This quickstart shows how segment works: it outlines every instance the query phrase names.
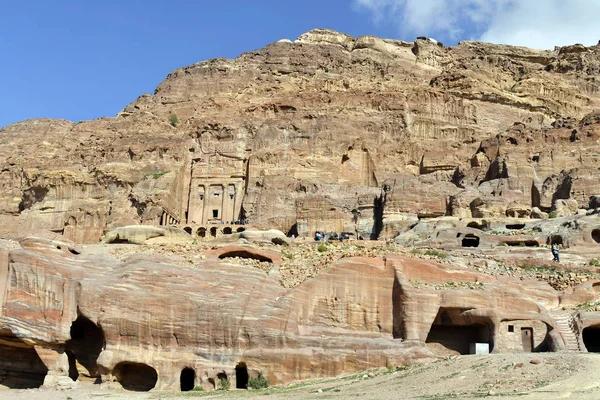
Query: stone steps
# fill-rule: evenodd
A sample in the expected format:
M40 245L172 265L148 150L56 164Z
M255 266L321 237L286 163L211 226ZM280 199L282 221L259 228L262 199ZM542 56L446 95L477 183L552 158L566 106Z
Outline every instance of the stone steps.
M550 314L553 318L556 324L556 327L560 333L566 346L568 351L580 351L578 335L574 328L573 323L573 316L571 312L560 310L550 311Z

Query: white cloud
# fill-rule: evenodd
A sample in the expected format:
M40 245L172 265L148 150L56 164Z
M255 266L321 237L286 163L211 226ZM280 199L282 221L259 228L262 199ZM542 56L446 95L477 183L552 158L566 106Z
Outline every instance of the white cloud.
M597 21L600 14L600 0L353 0L356 9L369 11L376 22L391 22L397 24L402 37L408 39L421 35L456 41L468 39L525 46L536 48L552 48L556 45L580 43L587 45L595 45L600 39L600 25Z

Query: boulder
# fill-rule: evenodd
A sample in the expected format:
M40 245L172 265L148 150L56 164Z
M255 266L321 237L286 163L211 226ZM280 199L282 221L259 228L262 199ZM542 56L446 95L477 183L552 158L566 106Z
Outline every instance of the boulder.
M173 227L160 227L144 225L134 225L116 228L107 233L102 243L115 243L144 244L154 243L157 244L181 244L190 243L194 240L192 236L181 229Z
M554 204L554 211L557 217L562 217L574 215L578 214L578 202L574 199L557 199Z

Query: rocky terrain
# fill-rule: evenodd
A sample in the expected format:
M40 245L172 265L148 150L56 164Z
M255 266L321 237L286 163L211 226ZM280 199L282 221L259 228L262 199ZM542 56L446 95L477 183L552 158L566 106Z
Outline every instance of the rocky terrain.
M235 58L204 61L172 72L152 95L144 94L114 117L78 122L39 119L20 122L0 129L0 367L0 389L59 388L84 396L151 390L175 396L172 391L213 391L227 385L243 390L262 375L279 388L267 393L279 397L346 396L355 389L368 398L406 390L407 396L431 398L521 395L546 387L549 380L575 380L599 365L593 353L600 351L600 100L599 89L600 46L565 46L549 52L470 41L448 48L425 38L407 42L369 37L356 38L319 28L300 36L296 41L283 40ZM315 231L343 234L346 240L313 241ZM13 398L60 393L31 390L9 392ZM551 262L550 244L559 245L561 262ZM309 379L322 379L296 388L285 386ZM440 381L425 391L423 379ZM465 356L477 350L492 356Z

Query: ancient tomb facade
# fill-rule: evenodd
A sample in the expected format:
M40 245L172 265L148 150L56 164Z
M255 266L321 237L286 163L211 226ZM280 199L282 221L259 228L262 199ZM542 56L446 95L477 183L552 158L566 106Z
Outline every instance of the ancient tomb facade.
M220 224L238 220L240 216L245 189L247 161L238 157L216 153L202 156L192 162L189 195L186 216L186 223L194 225Z

